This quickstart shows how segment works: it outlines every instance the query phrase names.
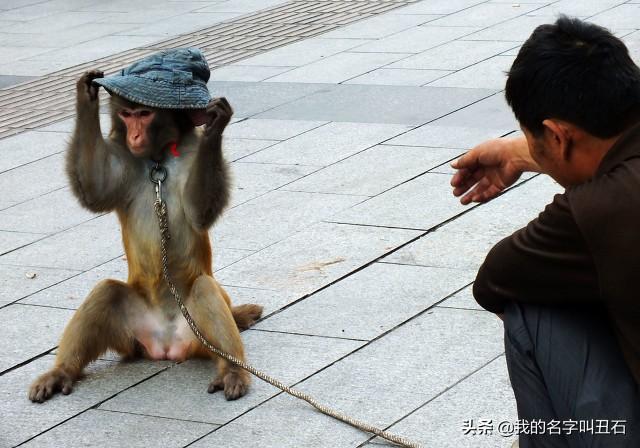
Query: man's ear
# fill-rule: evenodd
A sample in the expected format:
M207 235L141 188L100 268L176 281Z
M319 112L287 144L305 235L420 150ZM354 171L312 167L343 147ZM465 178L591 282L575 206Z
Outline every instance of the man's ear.
M569 161L572 155L573 145L573 138L572 129L563 122L553 119L547 119L542 122L544 129L544 135L546 146L561 157L565 161Z

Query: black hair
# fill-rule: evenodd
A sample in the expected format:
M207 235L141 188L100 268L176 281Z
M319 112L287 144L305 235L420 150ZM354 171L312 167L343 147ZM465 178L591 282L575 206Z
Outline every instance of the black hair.
M555 23L537 27L521 48L508 74L505 93L507 101L521 125L537 136L543 132L543 119L554 118L569 122L600 138L608 138L618 135L640 118L640 70L631 58L625 44L603 27L561 15Z

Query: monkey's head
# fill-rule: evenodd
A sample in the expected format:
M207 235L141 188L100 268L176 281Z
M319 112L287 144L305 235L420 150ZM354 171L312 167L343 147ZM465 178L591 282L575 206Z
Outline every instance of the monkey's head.
M178 143L183 135L194 127L194 123L185 111L169 109L159 109L132 102L112 93L111 104L112 128L111 132L112 136L128 149L134 157L161 159L164 151L173 143Z

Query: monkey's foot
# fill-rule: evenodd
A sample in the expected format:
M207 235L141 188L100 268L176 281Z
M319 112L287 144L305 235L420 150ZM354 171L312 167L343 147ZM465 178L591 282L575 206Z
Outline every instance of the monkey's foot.
M261 317L263 311L263 307L259 305L253 304L245 304L237 306L233 306L231 310L236 324L240 330L248 329L250 327Z
M208 392L213 393L219 390L224 390L225 398L229 401L237 399L245 395L248 389L250 381L249 374L244 371L232 370L218 376L208 385Z
M53 396L56 392L61 391L65 396L72 392L73 378L61 368L57 367L50 370L42 375L33 382L29 390L29 399L33 402L43 403L46 400Z

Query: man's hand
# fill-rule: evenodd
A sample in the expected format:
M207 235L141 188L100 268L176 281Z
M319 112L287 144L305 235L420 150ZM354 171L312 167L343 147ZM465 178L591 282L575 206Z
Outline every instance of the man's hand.
M454 196L461 197L460 202L465 205L474 202L485 202L494 198L507 188L517 181L521 174L526 171L538 171L538 167L529 154L528 145L525 137L510 138L500 138L487 141L475 147L457 160L453 162L451 166L458 170L454 175L451 181Z

